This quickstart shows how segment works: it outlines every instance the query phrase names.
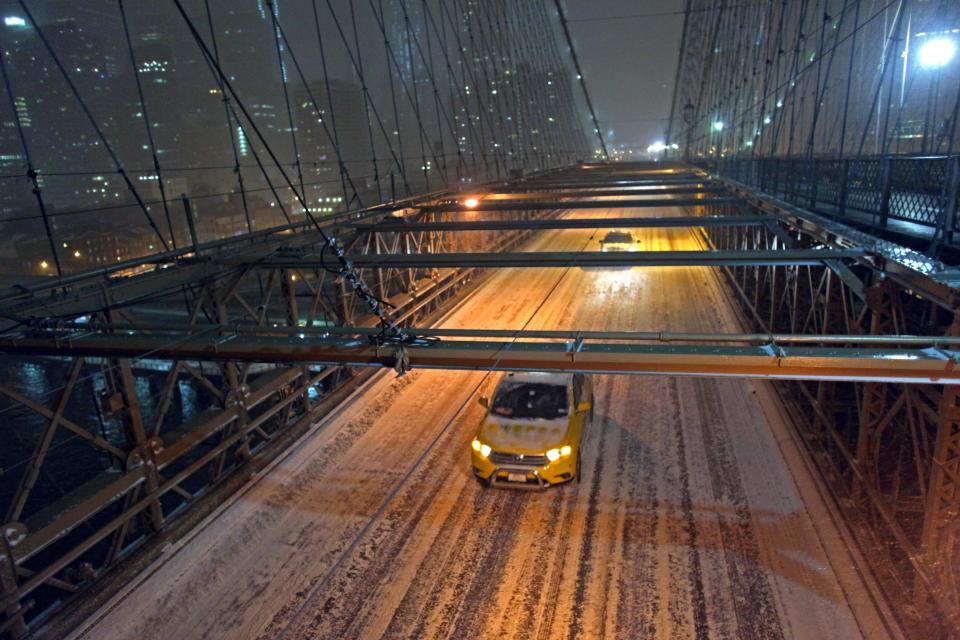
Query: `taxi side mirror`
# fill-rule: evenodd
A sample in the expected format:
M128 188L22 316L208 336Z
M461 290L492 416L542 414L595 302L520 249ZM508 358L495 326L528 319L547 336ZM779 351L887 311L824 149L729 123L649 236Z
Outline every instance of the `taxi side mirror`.
M582 401L577 404L577 412L586 412L590 411L592 407L592 403L588 401Z
M479 404L484 407L487 408L489 407L489 399L485 396L481 396L478 400Z

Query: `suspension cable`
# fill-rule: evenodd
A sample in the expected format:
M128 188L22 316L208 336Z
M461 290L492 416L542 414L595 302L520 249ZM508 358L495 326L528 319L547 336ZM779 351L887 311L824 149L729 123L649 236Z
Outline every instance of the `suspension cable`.
M146 133L152 157L153 165L169 233L173 250L177 248L176 240L171 217L162 173L152 129L151 121L148 108L144 94L137 61L134 50L123 0L117 0L120 15L136 87Z
M38 178L38 172L34 167L25 133L22 125L20 113L17 109L6 65L2 46L0 46L0 71L2 75L6 92L8 97L27 167L27 175L32 182L33 192L37 201L58 278L63 276L62 268L44 200Z
M578 80L585 98L594 127L594 130L600 143L603 154L605 160L609 161L609 156L603 136L585 80L568 25L562 6L561 0L554 0L562 28L577 75Z
M218 76L217 85L224 107L225 122L230 142L231 151L234 162L233 170L236 175L248 232L253 233L253 221L249 209L247 194L240 161L238 146L234 131L229 99ZM215 60L220 64L220 55L209 0L204 0L204 6Z
M173 0L177 8L202 52L221 79L273 162L276 168L302 205L306 216L313 225L325 244L335 255L341 267L339 274L378 318L382 331L375 339L377 344L393 343L398 344L415 341L416 337L406 335L390 317L383 303L375 297L359 275L351 262L347 261L345 251L334 237L327 234L310 211L306 203L297 191L282 165L221 67L215 62L207 45L203 40L183 6L181 0Z
M105 136L91 111L79 92L52 46L27 6L25 0L18 0L19 5L27 16L38 37L51 57L104 147L110 156L117 172L123 179L157 237L165 250L169 251L169 246L146 207L139 193L127 174L115 151Z
M271 23L277 56L280 79L289 128L295 165L297 171L302 199L306 202L306 196L301 161L289 93L286 68L283 57L283 50L278 26L279 22L278 18L279 8L272 0L266 0L267 11L271 17Z
M345 184L349 183L352 190L359 200L356 186L342 157L342 151L335 129L336 125L333 119L333 107L329 84L327 82L328 101L331 112L331 119L334 129L333 134L328 126L318 103L306 79L298 59L278 19L275 23L275 27L286 48L287 52L302 83L315 113L327 137L333 144L334 151L337 156L337 162L341 169L341 180L344 184L344 202L346 207L348 203Z
M341 149L336 120L336 110L333 100L332 90L329 81L324 83L332 128L332 137L325 118L320 118L328 139L335 149L340 175L344 206L348 209L352 206L355 199L362 208L363 204L355 185L351 182L351 187L353 191L353 198L348 198L347 187L347 175L346 166ZM329 75L318 10L316 0L311 0L311 6L313 11L314 23L320 56L323 78L328 79ZM315 109L317 109L317 105L308 84L304 82ZM302 78L303 76L295 57L292 57Z

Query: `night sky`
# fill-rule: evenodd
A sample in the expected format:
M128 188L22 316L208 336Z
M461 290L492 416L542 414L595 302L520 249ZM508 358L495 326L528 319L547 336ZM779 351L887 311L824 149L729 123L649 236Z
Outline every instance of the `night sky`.
M611 129L613 142L646 149L647 145L663 139L668 117L683 23L683 0L565 0L565 8L589 90L609 141ZM669 13L675 14L628 19L624 16ZM606 17L617 18L608 20L591 20Z

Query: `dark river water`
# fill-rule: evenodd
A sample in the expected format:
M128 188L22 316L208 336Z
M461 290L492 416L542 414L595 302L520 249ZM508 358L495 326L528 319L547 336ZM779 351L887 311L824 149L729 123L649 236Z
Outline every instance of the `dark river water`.
M109 454L60 425L47 456L41 467L36 487L32 492L21 520L111 466ZM49 422L46 417L0 394L0 428L5 432L0 445L0 516L5 519L24 473L28 471L34 459L36 449ZM0 374L4 384L52 410L59 401L68 371L69 362L50 359L28 359L3 358L0 362ZM72 392L65 416L86 431L100 436L118 446L125 446L122 419L104 419L98 408L96 397L106 386L102 365L92 364L83 367L77 384ZM155 405L166 375L163 371L142 370L134 368L135 382L145 424L149 430L155 417ZM166 424L178 424L193 417L200 407L210 406L211 398L199 397L196 387L181 379L165 420Z

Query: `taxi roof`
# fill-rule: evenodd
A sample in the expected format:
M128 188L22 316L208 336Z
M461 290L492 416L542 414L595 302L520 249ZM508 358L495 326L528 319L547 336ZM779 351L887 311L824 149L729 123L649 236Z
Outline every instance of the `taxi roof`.
M501 379L501 383L509 381L512 382L549 384L565 386L570 382L573 374L569 373L549 372L509 372Z

